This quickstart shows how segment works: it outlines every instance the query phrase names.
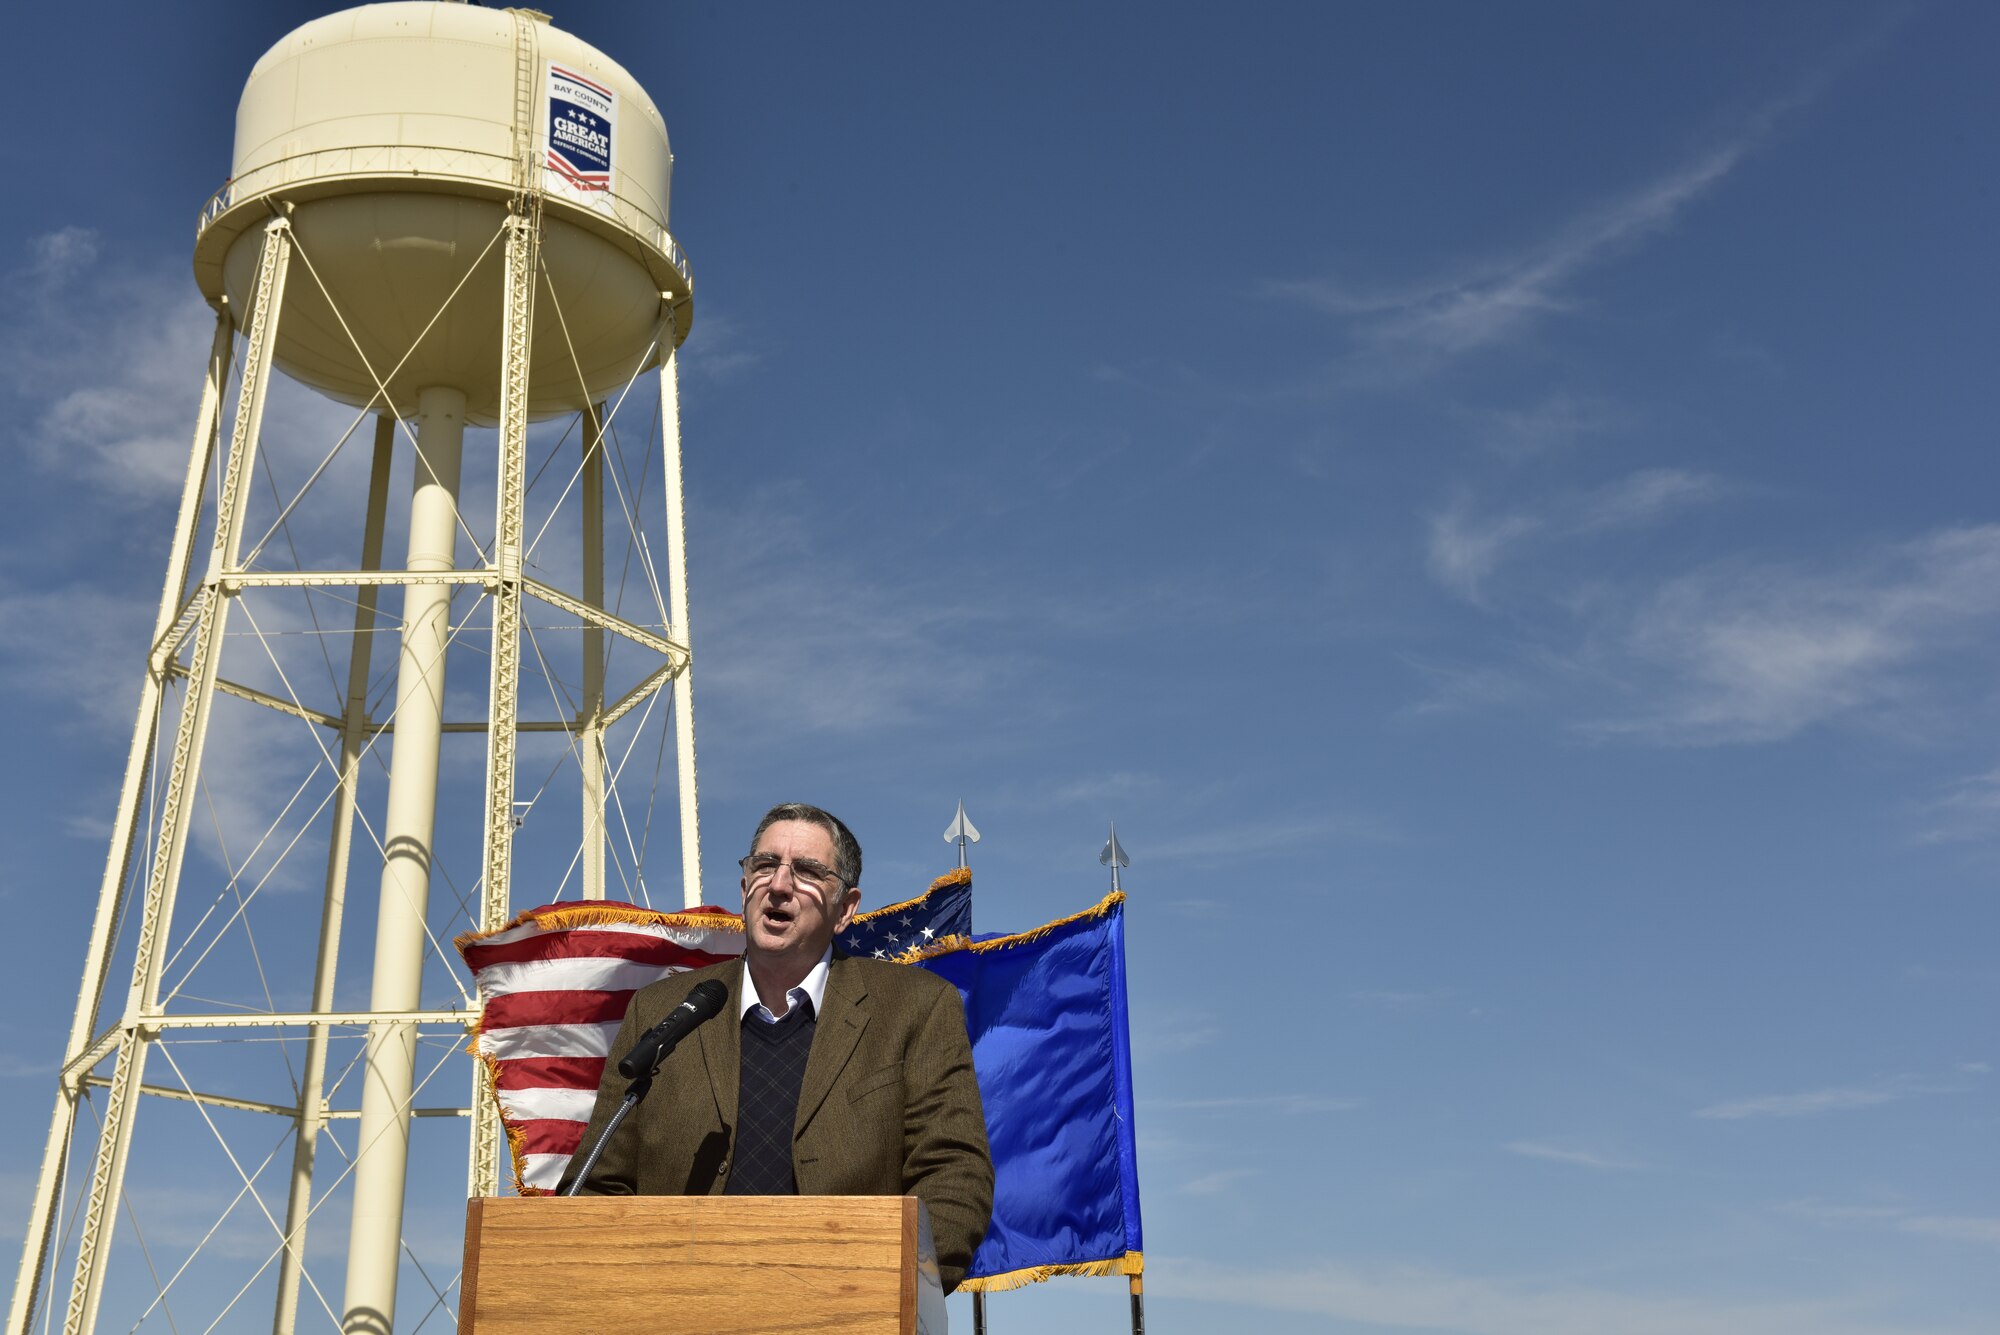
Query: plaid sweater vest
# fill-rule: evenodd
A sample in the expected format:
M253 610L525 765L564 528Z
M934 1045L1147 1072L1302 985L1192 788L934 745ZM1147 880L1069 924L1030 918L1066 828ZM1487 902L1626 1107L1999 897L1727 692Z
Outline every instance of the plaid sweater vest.
M773 1024L749 1014L742 1021L741 1061L734 1160L724 1191L732 1195L797 1195L792 1149L799 1094L816 1024L809 1001L793 1006L784 1017Z

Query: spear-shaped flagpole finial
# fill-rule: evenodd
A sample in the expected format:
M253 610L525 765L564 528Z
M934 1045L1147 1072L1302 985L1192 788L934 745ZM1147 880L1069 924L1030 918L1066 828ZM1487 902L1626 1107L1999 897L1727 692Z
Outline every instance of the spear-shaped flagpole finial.
M1129 857L1118 841L1114 820L1110 825L1109 837L1098 859L1101 865L1108 865L1111 869L1113 891L1122 891L1120 876L1120 870L1130 866Z
M980 833L966 815L961 799L957 805L956 818L943 834L944 840L949 843L953 842L957 843L960 869L967 866L967 844L980 841Z

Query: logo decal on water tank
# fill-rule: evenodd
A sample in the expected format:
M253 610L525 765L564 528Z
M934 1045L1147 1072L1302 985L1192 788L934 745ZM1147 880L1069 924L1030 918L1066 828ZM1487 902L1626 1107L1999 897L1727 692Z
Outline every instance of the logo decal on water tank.
M612 138L617 106L616 93L552 63L548 70L548 145L546 165L552 180L580 192L609 192L612 179Z

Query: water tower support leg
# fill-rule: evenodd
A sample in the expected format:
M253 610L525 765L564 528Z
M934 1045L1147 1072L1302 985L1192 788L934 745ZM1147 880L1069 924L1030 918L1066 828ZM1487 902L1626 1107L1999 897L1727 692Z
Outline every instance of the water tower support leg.
M418 1010L427 944L426 920L433 847L447 649L450 633L450 585L410 583L406 587L387 807L383 827L386 854L381 881L370 1011L391 1012ZM400 1254L417 1025L410 1022L372 1024L369 1029L361 1106L343 1324L348 1335L389 1335L393 1323ZM414 573L453 569L458 523L456 502L464 428L465 394L458 389L434 387L419 392L418 430L407 569Z
M603 726L605 680L604 631L587 621L582 632L583 695L576 739L583 803L581 859L582 897L587 900L605 899L605 812ZM593 607L604 608L604 479L601 431L603 404L599 404L586 411L581 479L583 600Z
M684 907L695 907L703 901L692 694L692 643L687 586L687 549L676 357L669 351L660 373L669 594L672 632L689 651L689 660L674 679L674 715L679 796Z
M149 665L142 682L139 707L85 960L77 1008L65 1055L65 1067L85 1049L96 1030L114 926L123 905L125 883L139 831L138 812L146 774L151 766L165 677ZM185 597L206 482L217 438L222 397L233 349L233 323L227 309L219 309L153 639L156 643L172 624ZM26 1335L37 1300L78 1103L79 1086L67 1079L59 1089L34 1194L19 1272L5 1329L6 1335Z
M281 217L268 224L261 249L243 373L189 668L189 686L177 719L173 754L157 814L158 831L134 951L134 981L123 1020L78 1240L77 1265L65 1318L65 1335L94 1330L105 1278L110 1224L116 1217L148 1046L158 1035L144 1023L158 1011L164 949L188 839L190 804L200 771L231 594L225 586L241 555L242 525L271 371L273 349L291 251L290 225Z
M539 235L539 210L532 197L509 219L505 266L502 385L493 569L491 579L492 634L488 716L487 793L479 928L488 931L502 927L510 914L514 787L520 663L520 630L526 482L526 438L532 317ZM473 1196L494 1195L499 1187L497 1107L484 1072L474 1070L467 1193Z
M332 1010L361 760L368 738L367 692L380 585L364 585L356 590L356 607L339 762L340 783L331 820L318 953L311 1008L320 1014ZM300 1083L294 1158L286 1217L284 1252L279 1261L278 1292L274 1308L274 1335L292 1335L295 1326L318 1137L324 1125L322 1102L330 1030L317 1025L310 1030ZM381 568L389 477L397 424L394 414L385 412L377 420L360 569L374 571Z

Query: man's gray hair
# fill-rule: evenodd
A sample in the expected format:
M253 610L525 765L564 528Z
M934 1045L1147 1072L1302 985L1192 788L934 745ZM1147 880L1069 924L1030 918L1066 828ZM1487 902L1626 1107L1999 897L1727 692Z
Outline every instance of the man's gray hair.
M845 824L824 809L804 803L787 803L772 807L762 818L753 833L749 852L754 854L763 833L773 824L793 821L811 824L827 832L835 845L836 870L847 887L859 886L862 867L862 853L859 843Z

